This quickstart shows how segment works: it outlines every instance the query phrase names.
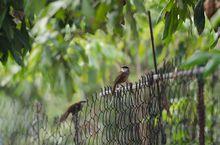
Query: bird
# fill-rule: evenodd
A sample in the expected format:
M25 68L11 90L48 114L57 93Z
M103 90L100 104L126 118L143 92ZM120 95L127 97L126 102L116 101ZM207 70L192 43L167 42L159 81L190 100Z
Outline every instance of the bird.
M121 69L120 73L116 78L114 82L114 84L112 92L114 93L118 84L120 84L126 82L128 78L130 73L129 68L128 66L122 66Z
M164 108L167 112L168 117L172 118L172 116L170 112L170 104L167 98L168 97L163 96L162 99L162 104L163 110Z
M83 104L87 102L88 101L82 101L75 103L69 106L68 108L60 118L60 123L63 122L68 118L69 114L73 114L71 115L73 116L78 113L78 112L82 110Z

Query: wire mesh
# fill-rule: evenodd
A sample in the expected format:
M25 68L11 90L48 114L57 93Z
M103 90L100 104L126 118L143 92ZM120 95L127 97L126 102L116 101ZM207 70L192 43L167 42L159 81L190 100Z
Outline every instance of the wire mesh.
M158 70L158 80L153 79L155 74L151 72L141 77L141 79L133 84L128 83L116 90L116 93L111 93L112 87L105 87L100 92L88 97L86 102L80 112L72 116L71 120L64 123L58 123L59 118L50 123L47 116L42 108L41 104L36 104L35 112L25 112L26 120L28 120L25 125L21 126L12 133L9 137L11 141L4 144L22 144L45 145L128 145L149 145L172 144L187 144L198 143L197 124L198 124L197 109L197 95L198 89L195 75L190 75L178 77L174 73L172 78L167 79L163 74L173 71L178 72L173 65L166 64L163 68ZM4 134L0 135L0 141L2 135L4 143ZM168 109L171 113L171 116L168 115Z

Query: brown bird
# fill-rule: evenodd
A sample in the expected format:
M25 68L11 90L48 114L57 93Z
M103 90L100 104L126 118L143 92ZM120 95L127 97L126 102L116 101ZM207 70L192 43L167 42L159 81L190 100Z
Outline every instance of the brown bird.
M172 118L172 116L170 112L170 104L167 98L168 97L163 96L162 99L162 104L163 110L164 108L167 112L168 117Z
M65 113L60 117L60 122L62 122L66 120L70 113L72 114L72 116L76 114L80 111L82 110L83 104L84 103L87 101L80 101L80 102L72 104L73 105L69 106Z
M114 93L118 84L120 84L126 82L128 78L130 73L129 68L128 66L122 66L121 69L120 73L117 77L114 82L113 91L112 92Z

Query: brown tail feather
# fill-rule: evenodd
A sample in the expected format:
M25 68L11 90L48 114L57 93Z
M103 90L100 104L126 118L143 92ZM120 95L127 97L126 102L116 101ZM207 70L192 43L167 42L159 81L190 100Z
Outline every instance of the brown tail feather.
M112 93L115 93L116 88L117 84L115 83L113 87Z
M60 122L62 122L66 120L70 113L68 110L60 117Z
M172 118L172 116L169 109L170 109L170 105L166 97L163 97L162 100L163 110L164 108L167 112L168 117Z
M169 110L170 109L166 109L168 117L171 118L172 118L172 116Z

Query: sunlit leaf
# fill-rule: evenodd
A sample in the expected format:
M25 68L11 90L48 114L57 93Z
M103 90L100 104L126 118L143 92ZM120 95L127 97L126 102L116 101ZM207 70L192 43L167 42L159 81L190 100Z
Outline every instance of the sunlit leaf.
M174 0L169 0L169 2L167 4L161 11L158 18L157 19L157 23L159 23L159 22L162 18L166 12L170 12L170 11L174 4Z
M64 1L54 1L56 2L52 2L49 6L47 12L46 14L45 12L46 15L52 17L54 15L55 15L56 12L62 8L65 9L68 3L67 3Z
M200 65L206 63L209 58L210 58L210 54L209 54L206 52L198 52L196 53L189 58L182 66L183 67L187 67L188 68L193 66Z
M161 39L170 39L172 35L176 30L180 21L178 21L178 17L177 8L175 7L173 7L171 11L166 13L165 18L165 26L163 34L163 38Z
M109 6L105 3L101 3L98 7L97 11L96 12L96 22L99 23L107 21L106 20L106 15L109 9Z

